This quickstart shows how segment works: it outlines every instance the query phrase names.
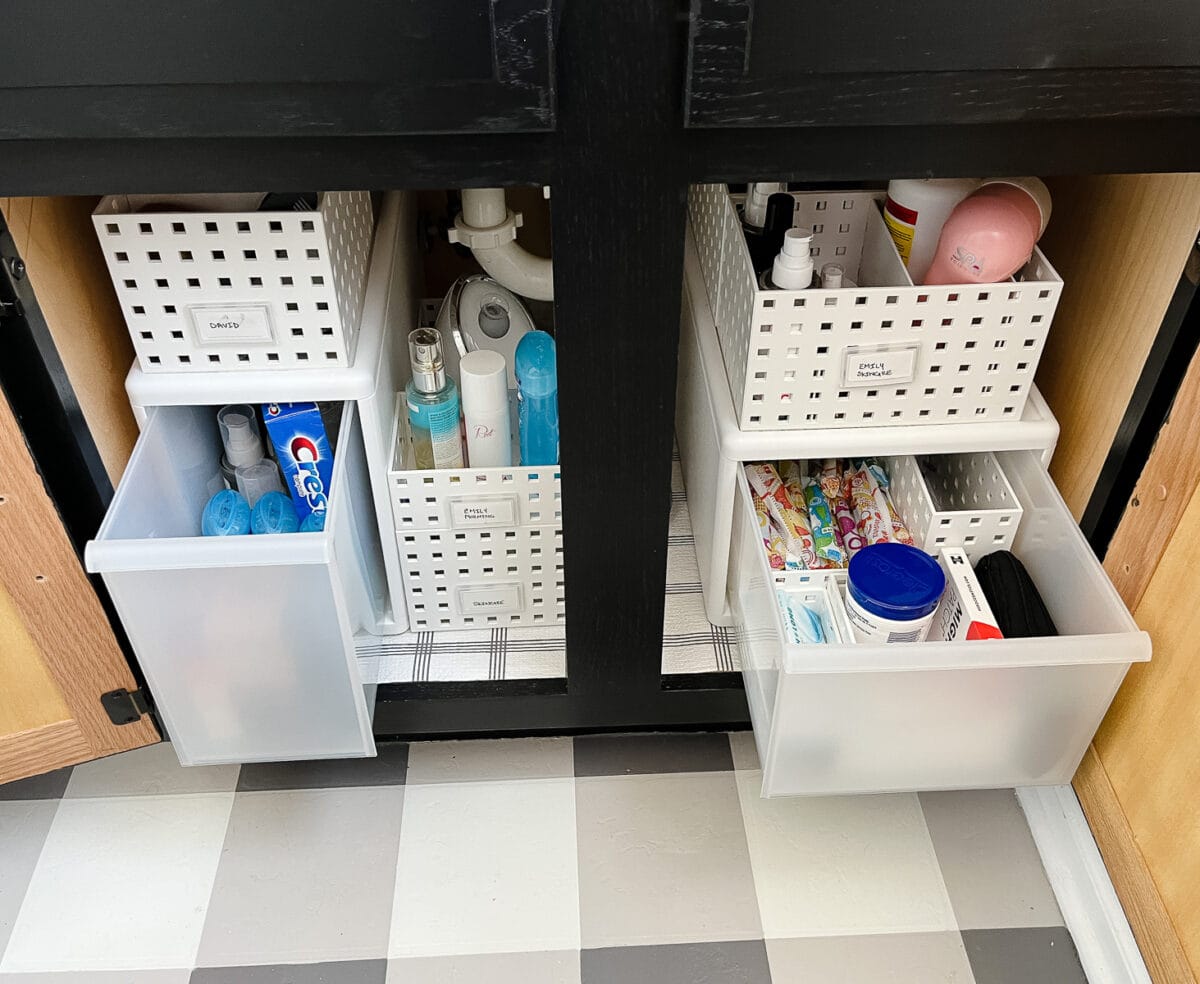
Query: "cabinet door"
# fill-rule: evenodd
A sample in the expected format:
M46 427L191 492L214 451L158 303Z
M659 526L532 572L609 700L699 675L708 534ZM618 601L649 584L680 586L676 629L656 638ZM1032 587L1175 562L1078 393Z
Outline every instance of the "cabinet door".
M554 127L551 0L349 0L334 4L319 0L297 0L285 5L239 3L235 0L204 0L183 4L130 0L118 5L100 5L82 0L46 0L5 19L4 59L0 63L0 138L254 136L537 131Z
M700 127L933 124L1071 118L1194 115L1200 104L1200 7L1188 0L1135 4L1089 0L1020 0L987 6L944 0L902 4L889 0L850 0L837 4L790 0L693 0L687 85L687 124Z
M122 688L134 690L135 682L98 599L73 550L54 505L47 494L7 399L0 397L0 589L0 783L157 742L160 738L149 716L116 726L101 704L101 695Z

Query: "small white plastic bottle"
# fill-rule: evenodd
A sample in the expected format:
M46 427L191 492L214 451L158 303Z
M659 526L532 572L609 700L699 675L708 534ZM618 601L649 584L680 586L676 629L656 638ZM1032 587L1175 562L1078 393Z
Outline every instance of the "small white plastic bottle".
M473 468L508 467L512 465L512 437L506 361L500 353L488 350L476 350L461 357L460 364L460 387L466 432L468 465Z
M813 284L814 266L811 254L813 235L812 229L805 227L793 227L785 233L782 248L776 258L770 271L765 271L760 279L760 285L765 289L774 289L797 290L810 288Z

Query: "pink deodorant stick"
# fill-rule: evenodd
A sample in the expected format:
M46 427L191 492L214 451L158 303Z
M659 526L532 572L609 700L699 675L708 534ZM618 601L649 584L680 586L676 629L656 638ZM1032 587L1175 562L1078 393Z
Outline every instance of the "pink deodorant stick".
M1008 279L1028 262L1034 246L1044 230L1050 216L1050 194L1044 183L1038 178L994 179L966 197L953 210L943 226L932 263L923 281L925 285L993 283Z

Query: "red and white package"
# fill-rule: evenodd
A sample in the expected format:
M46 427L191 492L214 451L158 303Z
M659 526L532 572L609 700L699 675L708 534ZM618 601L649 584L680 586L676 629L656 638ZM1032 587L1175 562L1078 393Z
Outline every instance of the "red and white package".
M928 638L949 641L968 641L1004 638L966 554L961 548L945 548L940 551L939 562L946 575L946 588L934 618Z

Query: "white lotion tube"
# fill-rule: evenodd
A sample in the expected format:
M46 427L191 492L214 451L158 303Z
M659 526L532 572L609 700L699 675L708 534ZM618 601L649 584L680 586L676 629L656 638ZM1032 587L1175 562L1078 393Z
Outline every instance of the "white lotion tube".
M501 354L488 350L477 350L464 355L460 361L460 386L466 433L468 456L468 466L473 468L508 467L512 465L512 439L508 395L506 362Z

